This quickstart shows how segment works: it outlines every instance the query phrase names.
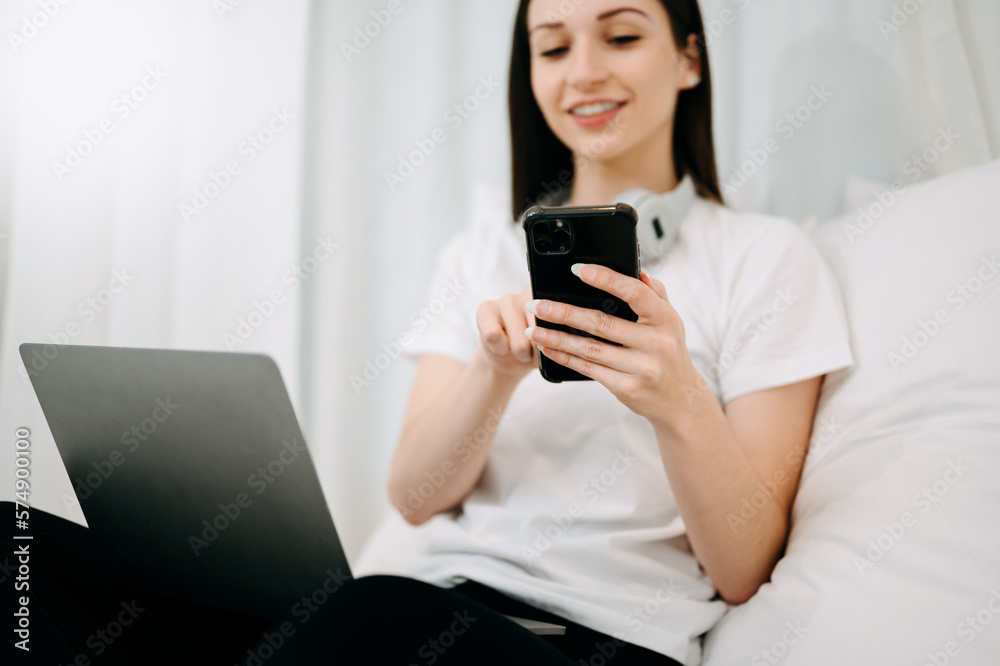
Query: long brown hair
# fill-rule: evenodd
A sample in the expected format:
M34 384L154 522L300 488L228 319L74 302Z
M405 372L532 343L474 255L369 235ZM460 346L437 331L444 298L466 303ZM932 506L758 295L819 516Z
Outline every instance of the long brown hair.
M553 194L566 185L573 172L573 153L555 135L549 127L538 105L531 87L531 70L527 18L529 0L521 0L515 21L509 76L508 112L511 135L512 175L512 211L516 222L523 210L538 202L540 196ZM685 50L688 34L697 35L701 59L701 84L679 94L674 122L672 158L678 178L685 174L690 176L699 195L719 203L723 203L715 162L711 106L711 75L705 43L702 17L696 0L660 0L668 14L675 43L679 50Z

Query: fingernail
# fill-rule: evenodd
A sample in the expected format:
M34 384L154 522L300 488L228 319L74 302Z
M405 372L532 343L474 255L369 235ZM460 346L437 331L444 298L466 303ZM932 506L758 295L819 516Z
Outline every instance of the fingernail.
M542 299L535 299L526 302L525 309L533 315L544 315L549 313L550 309L550 305L546 302L542 303Z
M596 270L593 267L583 263L576 263L571 266L572 273L580 278L590 279L596 274ZM582 274L585 267L587 272L586 275Z
M543 341L545 338L545 330L541 328L534 326L530 326L525 329L525 336L529 339L535 341Z

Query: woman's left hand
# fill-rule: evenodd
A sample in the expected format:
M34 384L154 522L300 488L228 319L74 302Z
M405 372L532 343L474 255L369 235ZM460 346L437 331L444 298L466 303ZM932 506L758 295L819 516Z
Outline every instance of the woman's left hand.
M663 283L641 271L639 280L598 264L583 264L580 277L585 283L623 299L638 316L637 322L632 322L601 311L545 299L529 301L524 307L538 319L569 326L623 345L619 347L595 339L536 326L526 328L525 334L539 346L539 350L551 359L599 382L632 411L647 418L655 425L668 423L681 407L690 403L708 389L707 383L694 366L686 347L683 322L670 303Z

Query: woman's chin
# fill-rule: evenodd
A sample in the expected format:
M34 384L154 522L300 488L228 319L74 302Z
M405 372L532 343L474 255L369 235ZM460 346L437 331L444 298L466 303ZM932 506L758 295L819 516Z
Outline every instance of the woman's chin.
M580 164L581 162L593 164L610 163L619 159L628 151L622 146L598 142L596 147L592 141L580 143L577 147L572 149L575 164Z

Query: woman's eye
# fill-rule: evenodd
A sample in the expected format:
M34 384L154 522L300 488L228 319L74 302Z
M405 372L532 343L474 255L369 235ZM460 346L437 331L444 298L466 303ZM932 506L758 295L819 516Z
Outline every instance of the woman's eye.
M639 39L639 37L635 35L625 35L621 36L615 37L609 40L616 44L620 45L629 43L635 41Z
M566 47L555 47L557 48L550 49L541 53L542 57L553 57L562 53L566 51Z

